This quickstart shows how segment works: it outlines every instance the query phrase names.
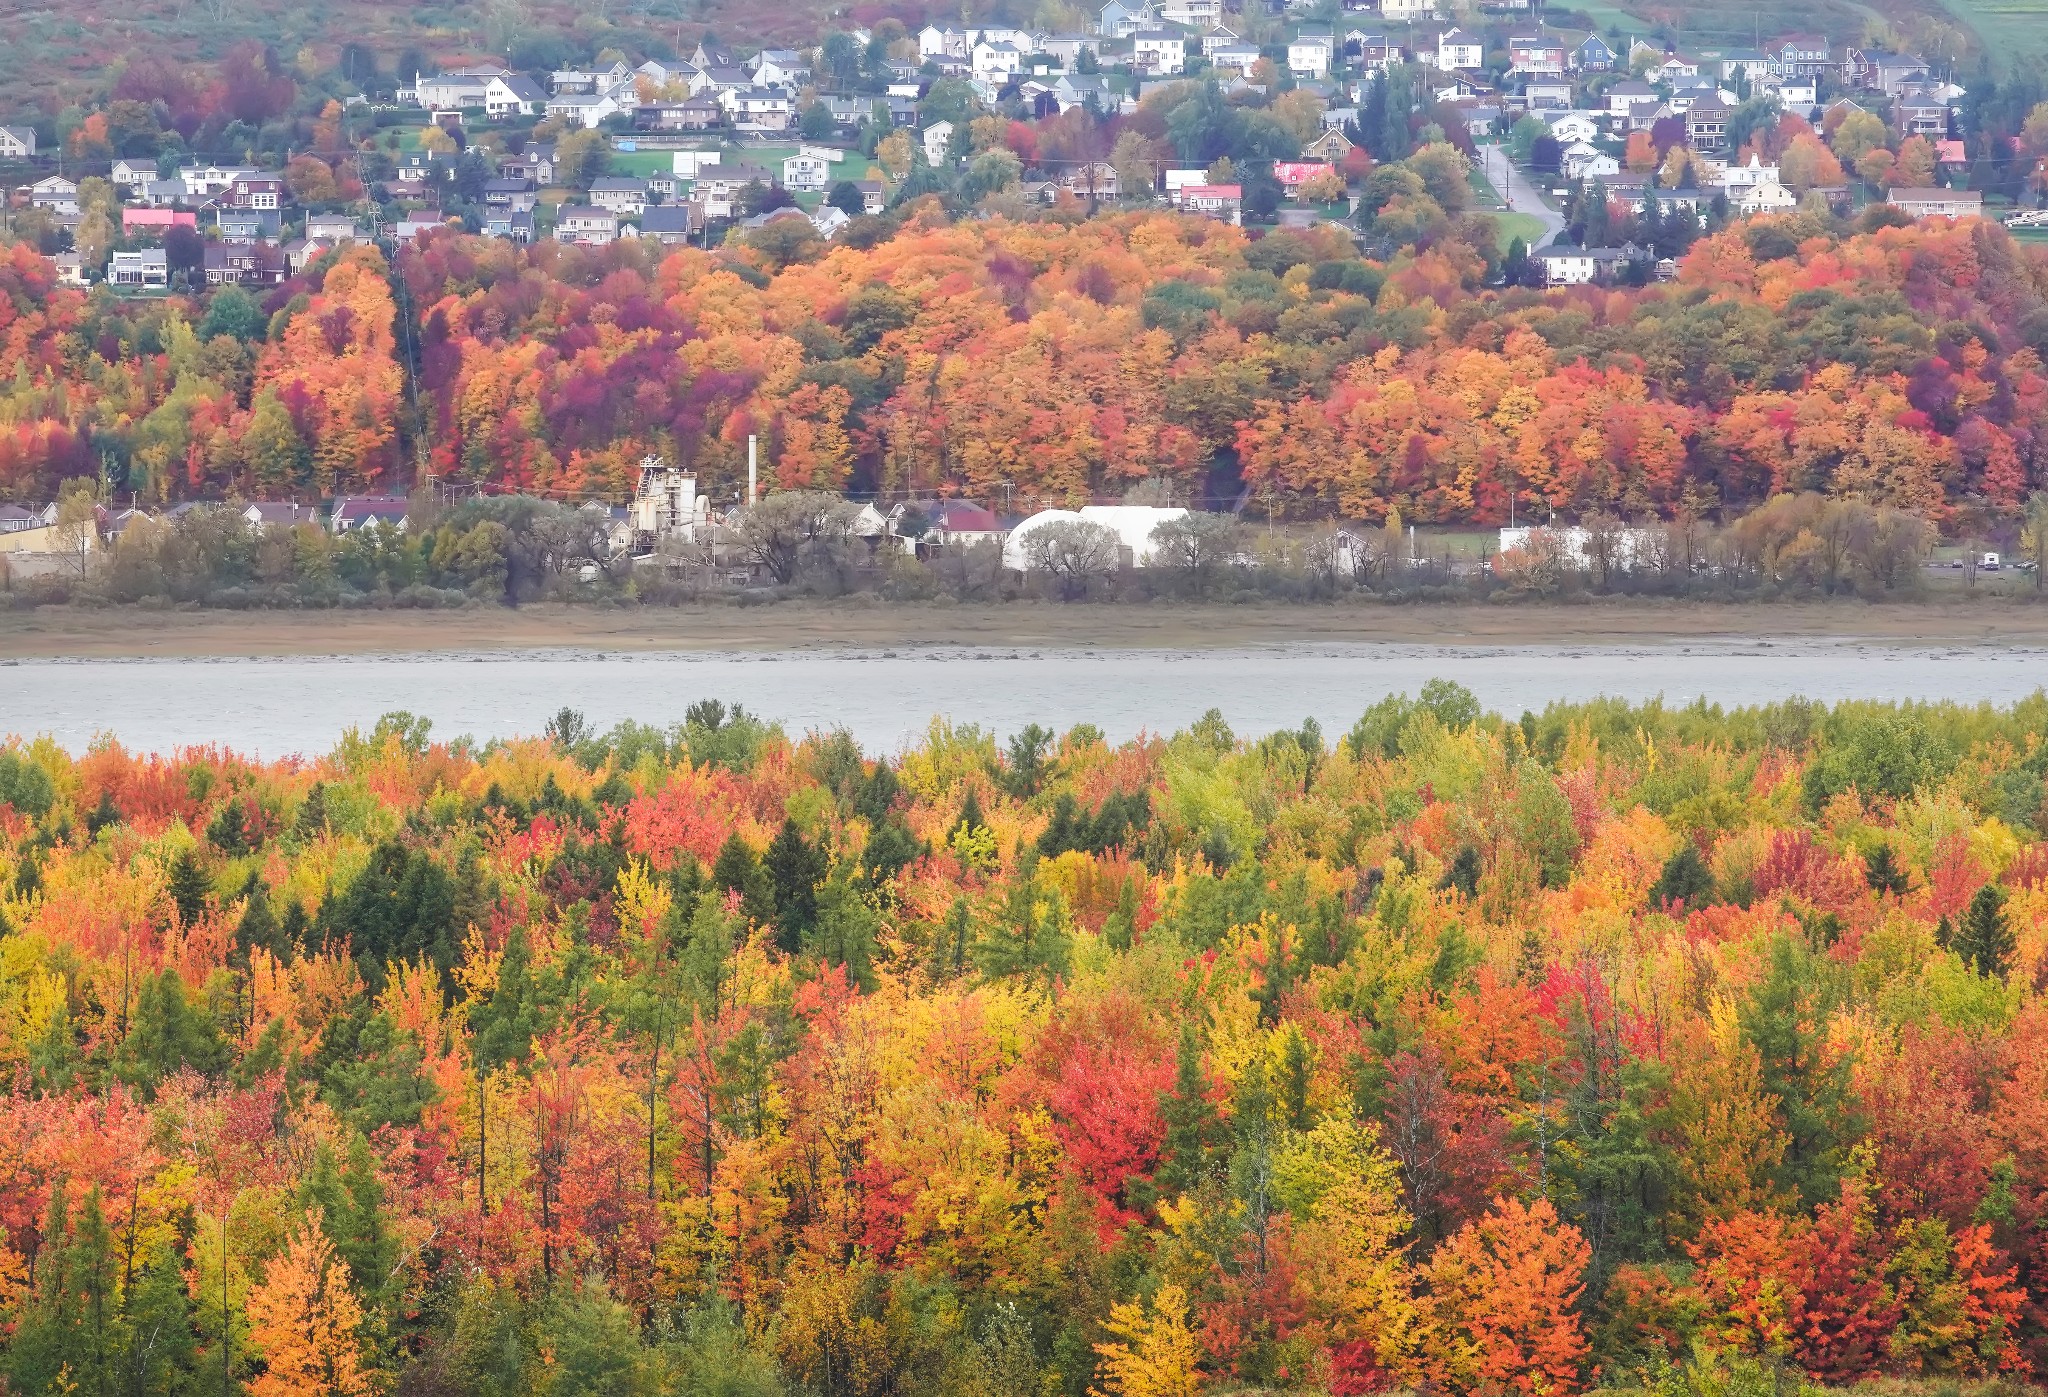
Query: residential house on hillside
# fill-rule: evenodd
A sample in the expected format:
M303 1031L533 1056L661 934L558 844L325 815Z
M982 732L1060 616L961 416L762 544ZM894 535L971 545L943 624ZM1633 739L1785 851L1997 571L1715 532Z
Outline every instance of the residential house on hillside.
M1531 77L1524 82L1522 94L1527 108L1532 113L1569 110L1572 106L1574 91L1573 82L1567 77Z
M1135 71L1155 75L1176 75L1185 71L1186 39L1179 31L1163 30L1141 30L1131 36L1133 43L1133 67Z
M1632 79L1617 82L1608 88L1604 95L1607 111L1612 117L1627 117L1637 103L1657 101L1658 91L1648 83Z
M925 128L921 135L921 141L927 163L935 169L945 168L949 162L950 145L955 129L954 123L940 120Z
M1569 244L1554 244L1534 254L1533 258L1542 270L1546 283L1551 286L1599 284L1611 281L1631 263L1654 264L1654 253L1630 242L1619 247L1585 248Z
M1951 109L1947 104L1930 98L1918 97L1902 97L1894 103L1892 112L1894 132L1901 141L1920 135L1931 141L1945 140L1950 136Z
M1767 77L1779 77L1770 57L1760 50L1738 49L1721 53L1715 61L1720 81L1733 83L1745 80L1755 84Z
M1333 57L1333 36L1326 32L1316 32L1305 29L1288 42L1287 61L1289 70L1298 77L1317 79L1325 78L1331 70Z
M569 93L555 96L549 99L546 105L546 114L583 129L594 129L611 117L619 115L623 109L612 96L580 93Z
M618 235L619 219L615 211L590 205L562 205L556 210L555 239L560 242L590 245L603 245L615 241Z
M1572 49L1570 55L1570 65L1574 70L1584 72L1607 72L1613 69L1617 60L1617 55L1611 46L1598 34L1589 34Z
M1751 216L1759 214L1791 212L1799 206L1799 198L1774 179L1750 185L1731 195L1732 204L1742 215Z
M508 75L495 75L486 83L483 94L483 105L488 115L499 118L514 115L536 115L546 106L547 96L531 78L516 73Z
M1380 15L1388 24L1414 24L1435 21L1439 16L1435 0L1381 0Z
M144 184L158 179L158 169L155 160L139 159L133 160L124 158L114 161L108 177L110 181L126 190L132 191Z
M1983 196L1981 192L1952 190L1944 188L1895 188L1890 191L1887 202L1916 218L1931 217L1981 217L1983 209Z
M172 227L182 227L197 231L197 214L191 211L130 206L121 208L123 237L154 236L160 237Z
M1847 49L1842 71L1845 85L1861 90L1874 91L1896 98L1908 85L1928 82L1929 66L1925 60L1917 56L1876 49L1852 48Z
M589 191L589 204L623 216L637 216L648 204L647 181L627 176L606 176L593 181Z
M749 185L757 185L764 189L773 187L776 178L767 168L749 164L738 163L731 165L707 166L700 170L693 186L693 198L700 206L705 219L730 219L739 216L741 199Z
M344 496L337 498L329 518L330 532L342 534L373 525L389 528L402 532L406 529L410 502L402 496Z
M1458 27L1453 27L1439 34L1434 51L1434 63L1437 68L1447 71L1468 70L1477 71L1484 67L1484 44L1481 37Z
M1732 193L1762 184L1779 182L1779 168L1776 163L1764 164L1759 155L1753 151L1746 163L1732 164L1723 168L1718 177L1720 187Z
M37 137L33 128L24 126L0 126L0 158L25 159L34 157L37 150Z
M784 160L782 167L782 185L793 192L815 192L827 189L831 181L832 170L831 163L821 155L800 152Z
M1567 146L1579 143L1591 143L1599 134L1598 127L1592 116L1586 112L1569 111L1546 116L1551 136L1561 144Z
M1717 94L1709 93L1693 99L1684 114L1686 122L1688 142L1694 150L1709 153L1721 150L1727 145L1727 126L1734 109Z
M724 94L722 101L736 128L743 131L772 132L788 130L794 122L794 104L788 93L776 89L751 87L740 91Z
M687 243L695 230L695 220L692 206L688 204L653 206L643 211L638 222L640 235L670 246Z
M1540 34L1521 34L1510 37L1508 47L1511 71L1528 74L1556 75L1566 72L1567 56L1563 42Z
M30 200L33 207L55 213L76 215L80 212L77 181L62 175L49 175L30 185Z
M107 271L107 280L110 285L133 290L164 289L168 287L169 271L167 253L161 248L147 248L134 251L117 251L112 254Z
M531 212L538 204L538 194L531 179L499 177L484 182L483 201L487 209L502 210L509 212Z
M1779 76L1821 76L1834 66L1830 43L1824 35L1796 34L1774 40L1765 51L1773 69Z
M1238 184L1201 184L1183 186L1179 193L1179 206L1183 212L1217 218L1236 224L1241 222L1242 198L1242 186Z
M488 209L484 217L483 230L486 236L522 245L532 244L536 231L533 213L529 210L506 209Z
M1160 20L1150 0L1109 0L1099 10L1098 33L1107 38L1127 38L1143 29L1155 28Z
M1602 179L1619 174L1621 166L1616 158L1589 142L1581 141L1566 147L1560 155L1560 168L1567 179L1576 180Z

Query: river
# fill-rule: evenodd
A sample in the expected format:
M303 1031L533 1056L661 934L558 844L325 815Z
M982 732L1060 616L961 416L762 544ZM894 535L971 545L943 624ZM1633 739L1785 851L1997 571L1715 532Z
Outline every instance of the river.
M166 751L188 744L217 743L266 757L327 752L344 729L399 708L431 718L437 737L532 735L559 708L575 707L601 728L626 718L666 726L702 697L736 702L792 731L844 727L872 752L894 751L921 733L935 714L1008 734L1033 721L1059 729L1085 720L1115 738L1181 728L1213 706L1243 735L1257 735L1314 717L1335 737L1372 702L1440 676L1464 684L1489 708L1513 715L1557 701L1608 695L1683 703L1702 696L1730 707L1791 697L2015 701L2048 683L2048 649L1892 645L1801 640L1618 646L1277 645L1263 648L1155 650L944 648L763 653L615 653L560 650L293 658L0 661L0 734L49 734L74 751L104 732L133 748Z

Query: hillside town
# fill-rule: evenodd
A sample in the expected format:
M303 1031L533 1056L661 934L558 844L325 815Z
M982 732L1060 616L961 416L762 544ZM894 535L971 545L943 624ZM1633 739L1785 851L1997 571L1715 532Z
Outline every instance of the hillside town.
M0 161L21 179L9 198L10 231L55 256L62 280L140 295L219 285L275 287L345 244L404 243L446 227L510 241L600 245L627 238L702 245L790 220L826 240L909 199L941 190L1015 209L1063 203L1084 213L1148 203L1255 227L1343 222L1369 243L1379 207L1372 173L1430 137L1463 151L1483 188L1478 209L1524 218L1500 278L1554 286L1667 275L1690 238L1732 220L1819 204L1839 214L1881 201L1908 218L1976 216L1986 209L1971 174L1989 159L2030 160L2028 151L1989 152L1967 127L1963 87L1928 57L1789 33L1748 49L1685 52L1640 36L1554 28L1516 11L1450 24L1409 0L1343 12L1335 21L1229 11L1217 0L1109 0L1086 33L945 24L836 29L812 49L739 49L705 39L683 58L599 53L597 62L526 72L496 61L412 71L327 101L312 150L282 150L274 162L205 161L120 101L58 132L48 121L0 126Z

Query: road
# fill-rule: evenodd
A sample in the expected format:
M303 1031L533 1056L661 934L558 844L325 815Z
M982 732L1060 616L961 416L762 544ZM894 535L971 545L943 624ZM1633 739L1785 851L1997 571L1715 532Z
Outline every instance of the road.
M1565 220L1539 197L1536 187L1524 172L1514 165L1504 146L1488 145L1480 148L1483 173L1507 202L1511 210L1530 214L1540 219L1545 225L1545 233L1529 249L1532 253L1555 239L1565 228Z

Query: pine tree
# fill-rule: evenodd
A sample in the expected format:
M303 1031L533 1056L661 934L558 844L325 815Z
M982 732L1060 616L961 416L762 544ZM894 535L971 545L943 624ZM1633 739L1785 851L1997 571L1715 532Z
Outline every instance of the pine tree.
M1897 867L1890 845L1880 844L1868 856L1865 867L1866 882L1873 892L1902 896L1909 890L1909 878L1905 871Z
M739 894L743 913L753 922L760 924L772 922L774 912L772 888L762 870L759 857L736 831L729 834L712 865L710 887L720 893L733 892Z
M195 1393L198 1356L191 1301L177 1251L167 1242L159 1244L144 1262L126 1301L120 1379L122 1392L166 1395Z
M1715 879L1695 845L1688 840L1665 864L1650 894L1650 904L1654 909L1672 905L1677 911L1682 912L1704 905L1712 898L1715 888Z
M1211 1084L1202 1069L1201 1045L1193 1025L1184 1025L1177 1050L1175 1082L1171 1092L1161 1096L1160 1107L1165 1124L1157 1181L1162 1194L1175 1195L1192 1191L1206 1174L1219 1129L1218 1114L1210 1098Z
M1968 906L1953 941L1953 949L1978 975L2001 980L2007 977L2017 942L2005 912L2005 895L1999 888L1988 884L1977 891Z
M816 929L819 908L818 886L827 872L827 859L822 849L810 846L792 819L786 818L761 862L771 890L777 946L789 955L799 952Z
M252 874L245 893L246 900L243 914L237 925L235 940L235 961L240 968L247 968L251 951L259 947L282 959L279 926L268 899L266 886L258 875Z
M207 899L211 892L210 882L188 849L178 855L171 867L167 890L181 926L189 927L195 924L204 913Z

